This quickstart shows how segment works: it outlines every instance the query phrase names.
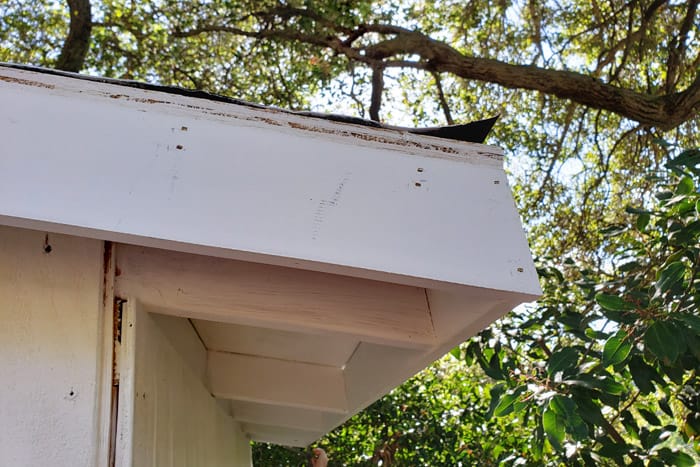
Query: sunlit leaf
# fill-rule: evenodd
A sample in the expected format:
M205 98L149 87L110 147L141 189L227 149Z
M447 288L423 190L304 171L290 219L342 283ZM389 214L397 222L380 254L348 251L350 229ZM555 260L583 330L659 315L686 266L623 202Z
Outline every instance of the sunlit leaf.
M595 297L596 302L603 308L610 311L627 311L635 309L635 305L624 300L620 297L616 295L607 294L603 293L598 293Z
M629 354L632 348L632 342L625 332L621 331L608 339L604 345L602 362L603 366L616 365L624 361Z

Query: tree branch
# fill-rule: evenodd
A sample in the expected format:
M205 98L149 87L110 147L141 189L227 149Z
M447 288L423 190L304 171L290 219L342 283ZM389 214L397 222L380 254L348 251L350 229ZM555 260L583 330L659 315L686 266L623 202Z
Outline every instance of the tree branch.
M369 111L370 119L379 122L380 120L379 112L381 107L381 102L384 85L384 81L383 79L384 69L381 65L373 67L372 80L372 86L371 103Z
M670 92L676 84L678 75L677 72L682 58L685 54L687 37L696 19L696 15L698 4L698 0L690 0L687 11L678 35L671 41L667 63L666 92Z
M422 69L428 68L435 73L449 73L462 78L498 84L505 87L537 91L573 101L591 108L609 111L638 122L645 126L654 126L663 130L669 130L694 117L700 104L700 84L697 80L685 91L658 96L647 94L605 83L588 75L570 71L547 69L532 65L516 65L492 59L469 56L461 53L447 44L434 40L422 33L391 25L381 24L366 24L359 27L363 35L368 32L391 37L367 46L352 47L349 41L343 41L338 35L347 31L330 31L335 34L306 33L287 28L250 31L228 26L202 26L191 30L174 32L174 37L187 37L209 32L222 32L260 39L295 41L326 48L357 62L363 63L371 67L401 66ZM406 61L405 56L419 56L420 61ZM390 58L398 59L383 63ZM360 36L351 34L352 38Z
M86 55L89 49L89 45L92 28L91 13L91 6L89 0L67 0L70 14L70 25L68 35L64 43L59 57L56 64L57 69L74 72L79 72L83 67Z
M445 96L440 76L438 73L432 73L435 81L439 99L440 105L442 108L448 125L453 125L454 123L450 110L449 105Z

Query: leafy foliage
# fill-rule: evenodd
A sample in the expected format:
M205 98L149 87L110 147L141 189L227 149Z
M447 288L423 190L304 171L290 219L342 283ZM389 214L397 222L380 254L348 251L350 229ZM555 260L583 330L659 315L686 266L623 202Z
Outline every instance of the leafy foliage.
M698 460L689 455L693 449L699 454L698 427L700 403L698 396L700 360L699 344L700 264L700 198L696 186L700 180L695 150L682 152L668 163L675 174L673 184L662 186L649 206L628 207L629 223L607 230L608 247L613 252L603 268L596 270L566 259L562 264L545 258L539 270L545 287L545 297L525 312L515 313L468 345L466 350L483 368L487 374L518 394L517 403L500 396L513 411L531 414L540 430L538 449L544 459L557 454L567 461L595 465L606 458L625 465L662 465L666 463L693 463ZM481 357L488 348L499 358L488 361ZM669 447L685 444L686 453L672 451ZM506 415L511 411L494 411L493 416Z
M700 328L698 280L700 223L698 110L700 47L697 20L699 1L638 0L630 2L453 1L239 0L93 0L91 46L83 61L86 73L194 88L284 107L370 114L370 106L387 122L428 126L501 114L492 142L504 147L514 193L538 261L545 294L540 302L516 311L322 440L336 465L426 465L567 464L698 465ZM55 66L71 20L66 2L60 0L0 1L0 60ZM565 93L552 91L546 79L507 81L502 67L490 78L477 72L492 63L522 65L519 72L535 69L586 77L586 85ZM688 111L672 122L639 122L609 102L655 105L670 112L685 105ZM257 445L254 458L262 465L301 465L306 451ZM620 99L588 99L602 86ZM666 167L673 173L672 183L657 176Z

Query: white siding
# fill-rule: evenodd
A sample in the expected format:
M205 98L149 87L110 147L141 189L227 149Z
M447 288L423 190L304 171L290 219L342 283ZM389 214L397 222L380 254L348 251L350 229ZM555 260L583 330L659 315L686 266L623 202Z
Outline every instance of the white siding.
M202 370L204 349L192 352L192 345L202 346L188 321L184 319L152 315L139 309L131 302L127 305L124 319L122 344L126 355L131 354L133 359L125 361L121 371L121 382L134 397L133 407L120 406L120 416L132 414L132 422L122 425L121 429L127 439L124 448L132 447L131 465L135 467L146 466L171 467L214 467L219 466L242 467L251 465L249 442L223 404L213 397L202 382ZM117 466L124 467L129 465L128 455ZM128 400L129 396L124 393L120 400ZM133 378L133 387L129 383L129 378Z
M0 466L96 466L98 446L98 380L102 269L102 241L49 234L50 254L44 251L45 233L0 226Z

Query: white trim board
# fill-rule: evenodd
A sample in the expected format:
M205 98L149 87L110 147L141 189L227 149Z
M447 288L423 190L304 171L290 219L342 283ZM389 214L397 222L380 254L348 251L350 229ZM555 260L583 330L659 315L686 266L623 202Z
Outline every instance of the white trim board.
M538 295L541 291L501 164L499 148L329 121L280 112L29 71L0 67L0 152L0 222L21 227L48 230L188 252L269 263L412 285L450 288L472 286Z

